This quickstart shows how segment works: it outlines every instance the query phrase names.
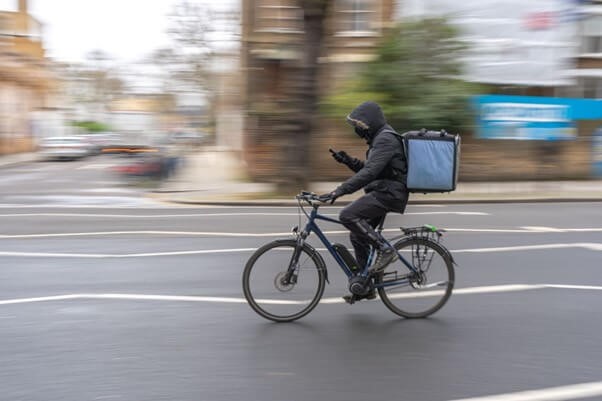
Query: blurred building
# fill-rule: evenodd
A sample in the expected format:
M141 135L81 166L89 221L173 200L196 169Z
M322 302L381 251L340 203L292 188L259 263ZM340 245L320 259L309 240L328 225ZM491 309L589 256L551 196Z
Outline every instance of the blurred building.
M578 49L576 57L575 69L569 71L568 75L574 77L576 81L574 86L559 92L560 96L580 98L593 98L602 99L602 0L593 0L589 1L582 1L579 10L579 18L577 30L578 34Z
M211 70L214 92L209 104L205 115L211 114L214 119L214 144L220 148L228 149L242 155L244 151L244 137L243 133L244 109L243 98L241 98L241 88L243 80L240 71L240 48L223 48L216 52ZM203 130L208 131L210 127L206 126Z
M467 44L468 48L463 61L466 69L464 78L468 81L495 85L513 94L551 95L555 87L568 86L574 84L573 77L566 73L572 68L577 51L577 22L579 18L578 2L570 0L543 0L528 2L520 0L503 0L492 2L486 2L479 0L467 0L460 2L453 0L404 0L397 9L396 18L402 20L430 17L444 17L459 30L461 40Z
M444 16L460 29L469 49L466 59L467 74L465 78L470 81L495 85L498 92L516 95L533 95L581 98L602 98L602 75L600 71L602 64L602 0L542 0L535 2L525 2L521 0L505 0L492 3L479 0L467 0L460 3L454 0L405 0L400 2L395 17L400 20L433 16Z
M33 150L34 146L31 118L32 111L51 107L53 102L52 94L58 84L45 58L41 32L41 23L29 15L27 0L19 0L17 11L0 11L0 154Z
M153 94L133 94L115 100L110 104L106 121L111 128L120 135L119 144L125 147L153 146L162 141L167 134L168 128L171 123L169 114L163 111L172 106L166 107L166 102L172 103L172 99L166 99L163 95Z
M350 77L367 61L371 59L381 33L389 25L408 18L444 16L459 28L470 49L466 57L467 72L464 79L482 84L487 93L498 97L474 98L477 115L474 131L461 133L463 139L461 180L583 179L594 175L592 167L602 156L602 0L542 0L535 2L520 0L504 0L495 2L442 0L335 0L332 4L328 18L320 74L321 96L328 93ZM278 159L289 153L283 150L292 143L280 116L291 116L286 96L294 90L299 78L295 68L302 59L301 39L303 31L303 15L295 0L249 0L242 2L242 60L245 113L244 126L244 152L252 178L273 180L287 161ZM359 156L363 155L364 145L351 135L346 135L345 123L309 116L320 121L317 133L311 140L311 174L322 179L341 179L348 175L347 171L332 163L326 150L333 145ZM396 127L401 130L420 127Z
M467 69L465 80L484 84L488 93L494 95L475 98L477 114L475 132L463 136L462 178L477 180L500 179L585 178L591 176L597 152L595 146L598 129L602 124L602 114L600 102L578 100L602 98L602 0L542 0L535 2L525 2L521 0L502 0L497 2L440 0L404 0L397 11L397 19L443 16L460 29L462 39L470 46L465 61Z
M299 72L298 67L302 61L303 14L296 0L244 0L242 4L242 34L241 61L244 74L243 90L246 113L244 124L245 140L244 150L251 176L257 179L277 179L282 165L289 161L280 159L289 153L283 150L291 146L290 133L286 132L286 124L282 124L282 116L294 115L294 106L289 103L289 93L298 90ZM384 28L394 20L394 0L337 0L332 3L326 23L324 49L320 64L319 87L324 95L348 78L366 61L373 57L373 51ZM311 147L324 151L329 136L337 136L342 127L328 127L329 122L320 120L317 115L296 118L310 118L319 122L320 136L313 137ZM318 171L323 172L321 158L309 163Z

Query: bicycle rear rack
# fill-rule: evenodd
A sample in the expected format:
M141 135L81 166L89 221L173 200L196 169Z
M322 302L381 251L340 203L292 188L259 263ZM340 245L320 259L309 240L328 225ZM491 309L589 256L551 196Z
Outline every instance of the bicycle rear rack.
M430 240L434 240L435 242L439 243L442 236L445 231L444 229L439 229L436 227L429 224L418 227L412 227L408 228L400 227L400 228L404 235L416 238L421 238Z

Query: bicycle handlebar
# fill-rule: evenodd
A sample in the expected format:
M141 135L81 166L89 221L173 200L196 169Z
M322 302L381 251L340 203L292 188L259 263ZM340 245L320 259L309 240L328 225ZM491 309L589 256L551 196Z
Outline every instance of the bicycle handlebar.
M302 191L300 194L296 195L296 199L300 201L304 201L314 207L326 203L320 199L318 195L312 192L306 191Z

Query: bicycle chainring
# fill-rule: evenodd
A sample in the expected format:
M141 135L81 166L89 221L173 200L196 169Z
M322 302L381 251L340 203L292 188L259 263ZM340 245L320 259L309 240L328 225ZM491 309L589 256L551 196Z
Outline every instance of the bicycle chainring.
M349 291L354 295L358 296L362 296L366 294L370 291L371 287L370 283L370 279L366 277L357 276L353 277L349 280Z

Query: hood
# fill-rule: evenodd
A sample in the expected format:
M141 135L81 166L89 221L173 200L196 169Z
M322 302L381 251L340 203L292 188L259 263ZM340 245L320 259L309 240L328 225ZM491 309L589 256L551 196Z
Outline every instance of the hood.
M377 103L369 101L361 104L355 108L347 118L347 121L354 127L356 134L370 142L379 131L386 123L386 120L381 108Z

